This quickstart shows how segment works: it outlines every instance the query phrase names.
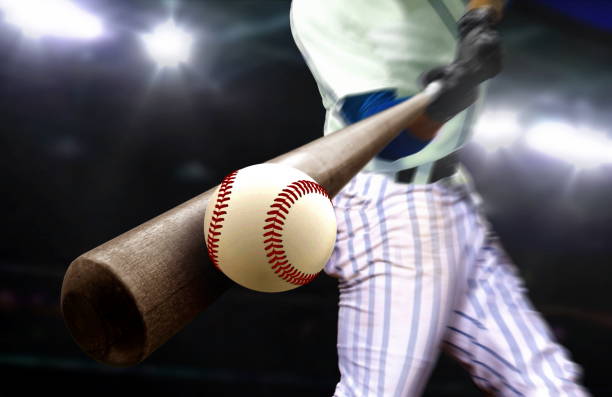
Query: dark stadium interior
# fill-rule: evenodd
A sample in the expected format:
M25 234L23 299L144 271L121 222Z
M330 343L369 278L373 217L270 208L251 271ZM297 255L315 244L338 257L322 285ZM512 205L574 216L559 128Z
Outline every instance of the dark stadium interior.
M80 254L218 184L232 170L267 160L321 136L324 114L315 83L292 40L288 22L289 0L184 0L174 3L174 19L196 36L190 64L160 70L143 50L139 35L168 17L170 2L147 0L77 1L104 20L108 34L97 40L69 40L51 37L30 38L0 18L0 166L3 176L0 215L3 237L0 241L0 397L55 393L64 395L149 393L185 396L330 396L338 377L336 350L337 289L335 280L323 275L311 284L283 294L262 294L234 287L143 363L132 368L114 368L97 363L80 351L63 323L58 304L62 280L69 263ZM587 0L579 10L571 1L513 1L500 28L505 46L505 70L489 85L483 112L509 111L518 116L517 138L493 152L475 139L460 152L485 202L485 211L523 275L535 306L544 314L557 337L584 369L584 382L594 395L612 395L611 368L612 336L612 158L587 168L529 146L522 135L547 119L603 134L611 141L612 9L604 0ZM442 356L429 383L426 396L477 396L481 394L460 366Z

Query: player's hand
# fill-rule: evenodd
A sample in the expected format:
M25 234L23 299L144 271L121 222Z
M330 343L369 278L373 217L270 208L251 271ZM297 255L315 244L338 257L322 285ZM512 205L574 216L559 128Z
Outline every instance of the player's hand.
M448 65L435 68L427 72L421 77L421 81L424 86L435 80L442 82L443 86L439 95L429 106L426 113L431 119L441 123L445 122L475 102L477 98L477 88L480 83L493 77L501 71L502 65L502 55L499 35L495 29L496 15L491 7L485 7L472 10L466 13L458 22L459 40L457 51L454 61Z

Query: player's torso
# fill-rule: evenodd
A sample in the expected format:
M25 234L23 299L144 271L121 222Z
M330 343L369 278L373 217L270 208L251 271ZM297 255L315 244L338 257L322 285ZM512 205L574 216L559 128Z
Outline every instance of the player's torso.
M411 95L418 91L417 77L424 71L434 66L448 63L452 58L455 46L455 39L439 12L447 13L451 21L459 17L464 9L463 3L459 0L293 0L292 18L297 26L298 36L302 33L307 36L320 37L320 41L328 40L328 44L312 45L307 49L314 57L321 75L317 80L325 80L338 97L356 90L363 90L377 84L398 87L400 95Z
M428 69L452 62L456 43L454 32L455 22L465 11L465 4L460 0L293 0L291 16L293 34L317 82L327 112L324 133L328 134L343 128L345 121L339 111L344 96L388 88L397 89L398 96L411 96L421 90L417 78ZM393 164L375 159L367 165L367 170L402 169L409 168L441 158L461 146L467 137L464 126L465 115L461 114L447 123L432 142L419 152L402 159L401 164Z

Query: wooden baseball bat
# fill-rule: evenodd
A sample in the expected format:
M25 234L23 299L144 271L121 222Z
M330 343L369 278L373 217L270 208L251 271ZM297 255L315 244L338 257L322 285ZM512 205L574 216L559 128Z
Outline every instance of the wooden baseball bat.
M99 362L119 366L133 365L140 362L181 329L229 288L233 283L212 266L206 251L203 227L204 215L208 200L215 188L212 189L85 253L71 263L64 277L61 295L61 308L65 322L72 336L83 351ZM437 93L439 83L433 83L423 92L396 106L337 132L323 137L269 161L298 168L311 176L333 196L384 147L404 129L416 120Z

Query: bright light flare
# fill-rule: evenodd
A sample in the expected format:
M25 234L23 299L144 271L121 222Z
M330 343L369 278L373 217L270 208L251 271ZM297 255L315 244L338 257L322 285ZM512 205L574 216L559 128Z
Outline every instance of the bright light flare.
M3 10L6 22L20 28L25 35L34 37L49 36L83 39L90 39L98 37L103 34L103 25L97 17L81 9L71 2L67 0L0 0L0 6Z
M567 124L560 122L542 122L531 128L526 136L526 141L529 146L539 151L565 160L581 168L592 168L607 163L612 163L612 142L604 133L592 130L581 128L574 128Z
M146 49L154 60L162 67L166 66L171 67L176 66L182 63L187 63L189 60L193 39L191 35L177 27L173 21L168 21L155 29L152 33L143 35L142 36Z
M512 145L521 135L521 127L518 121L518 115L513 112L502 110L494 110L483 113L474 126L473 141L489 152L493 152L502 148Z

